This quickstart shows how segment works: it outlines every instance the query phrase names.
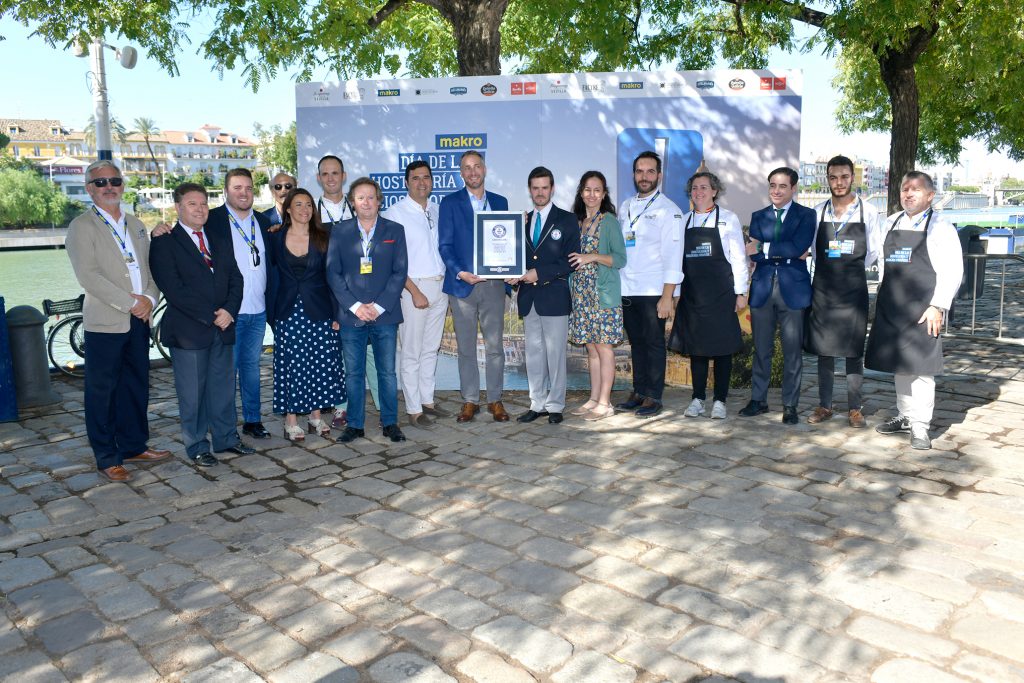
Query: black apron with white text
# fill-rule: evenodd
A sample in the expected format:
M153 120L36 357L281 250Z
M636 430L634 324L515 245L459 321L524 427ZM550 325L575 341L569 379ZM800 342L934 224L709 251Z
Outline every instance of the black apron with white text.
M742 348L741 330L735 308L737 295L734 290L732 268L725 255L720 233L718 229L719 210L716 205L713 223L705 227L690 227L690 221L694 220L692 212L684 230L683 284L667 348L685 355L714 357L734 354Z
M865 357L865 367L884 372L914 375L936 375L941 373L943 364L941 337L933 337L927 333L927 323L918 323L934 295L937 278L928 253L927 237L932 215L929 215L923 231L890 229L883 244L884 276L877 295L875 315ZM904 215L895 221L897 226Z
M814 355L838 357L860 357L864 352L868 313L868 293L865 265L867 246L863 202L860 204L860 222L850 221L843 228L841 223L824 221L824 208L819 222L815 246L814 275L812 285L812 304L805 322L804 350ZM829 242L836 242L840 252L830 254Z

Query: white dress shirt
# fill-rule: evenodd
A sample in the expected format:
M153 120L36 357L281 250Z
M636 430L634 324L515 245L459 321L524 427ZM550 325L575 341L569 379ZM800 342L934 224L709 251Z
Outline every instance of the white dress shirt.
M439 277L444 275L445 267L439 253L438 240L438 222L439 212L438 205L428 201L426 209L410 198L406 196L382 213L382 217L400 224L404 227L408 254L408 278L413 279Z
M229 214L228 225L231 234L234 254L238 268L242 275L244 283L242 303L238 314L259 314L266 311L267 255L261 229L251 209L243 217L225 204ZM246 241L254 238L259 252L260 265L254 266L250 248Z
M636 195L622 203L619 213L621 228L626 241L627 263L620 271L623 296L662 296L665 283L677 285L682 282L683 234L683 213L679 207L661 192L652 203L651 196L640 198ZM629 246L628 234L632 232L635 237L635 246ZM674 294L680 293L677 286Z
M343 197L341 202L336 203L323 196L318 202L320 213L322 223L327 224L349 219L353 217L349 204Z
M902 210L888 217L881 237L883 245L885 238L894 226L901 230L923 231L926 223L929 223L926 243L931 266L936 273L936 286L929 305L945 310L949 309L960 287L963 276L963 258L960 244L956 229L942 217L941 212L935 212L930 222L921 214L909 219ZM879 282L884 279L884 258L878 258Z
M822 222L835 222L842 225L846 222L858 222L860 218L861 207L863 207L866 241L865 269L869 267L876 262L881 251L882 215L875 207L861 198L856 198L842 215L834 216L831 200L826 200L814 206L814 210L818 218L816 225L815 236L812 244L810 260L813 262L817 240L817 231Z
M746 295L748 288L749 270L742 227L735 213L719 207L718 212L718 228L724 255L731 267L734 283L734 293L738 295ZM705 221L714 220L716 208L707 213L699 213L695 211L685 214L683 221L684 229L696 229L705 227Z
M116 220L107 212L99 206L94 204L96 211L117 231L117 238L112 233L110 237L124 258L134 294L143 294L140 265L133 244L134 237L128 233L125 211L121 211L121 217ZM155 306L157 302L147 295ZM123 240L123 248L121 242Z

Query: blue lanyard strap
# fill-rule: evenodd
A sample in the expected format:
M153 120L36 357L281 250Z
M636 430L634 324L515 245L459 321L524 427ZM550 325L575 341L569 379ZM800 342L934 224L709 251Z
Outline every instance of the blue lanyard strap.
M834 240L838 240L839 233L845 228L852 218L856 210L860 205L861 200L858 198L856 203L850 207L844 215L845 219L834 232ZM834 211L834 206L831 199L828 202L828 209L831 216L833 226L837 223Z
M684 232L689 229L697 212L695 210L690 212L687 223L684 227ZM713 227L717 227L718 224L719 208L717 204L713 205L713 211L716 217L715 223ZM706 227L708 220L711 216L712 210L709 210L705 216L700 228L703 229Z
M249 247L250 251L254 253L259 251L256 240L256 222L253 214L250 217L250 237L247 237L243 229L230 211L228 211L229 220L230 220L233 226L241 236L246 245Z
M634 219L632 216L632 208L631 205L628 214L630 221L630 229L632 230L637 222L660 195L660 190L658 190L647 203L638 215Z
M317 206L319 212L326 212L330 223L335 223L344 219L344 210L346 206L349 206L350 214L354 215L354 212L348 202L347 198L343 200L341 212L338 219L334 219L333 215L328 207L324 203L322 198L318 199Z
M934 211L930 208L921 213L917 220L911 225L911 230L916 230L920 226L922 222L925 222L925 229L927 229L931 217ZM892 229L895 230L902 219L906 216L906 212L904 210L894 223Z
M112 234L118 242L123 254L127 257L128 255L128 249L126 241L120 235L114 225L112 225L108 219L94 206L93 207L94 213L103 221L110 230ZM125 228L126 238L127 236L127 223Z
M595 224L599 222L603 214L599 210L591 220L587 227L586 231L588 234L592 234Z

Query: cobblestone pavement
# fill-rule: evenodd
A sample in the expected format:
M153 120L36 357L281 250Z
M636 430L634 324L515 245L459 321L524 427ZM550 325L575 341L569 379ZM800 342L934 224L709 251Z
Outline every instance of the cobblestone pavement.
M183 460L168 368L153 370L151 445L175 449L176 459L136 470L129 485L100 482L84 434L80 385L58 382L64 403L0 426L0 679L14 681L86 680L470 682L766 681L991 682L1024 680L1024 381L1017 348L956 341L939 391L935 451L912 451L904 439L849 429L840 418L816 427L781 425L777 392L771 414L750 420L734 416L748 394L734 391L727 421L682 418L688 391L670 390L665 414L646 422L623 414L596 424L569 417L563 425L444 421L428 430L408 429L409 441L396 448L377 433L350 448L311 436L302 448L278 438L258 443L259 454L225 459L221 467L199 472ZM864 384L871 423L892 415L892 380L870 374ZM815 404L814 366L806 367L803 415ZM525 397L511 395L513 414L525 408ZM443 406L456 409L455 394L445 394Z

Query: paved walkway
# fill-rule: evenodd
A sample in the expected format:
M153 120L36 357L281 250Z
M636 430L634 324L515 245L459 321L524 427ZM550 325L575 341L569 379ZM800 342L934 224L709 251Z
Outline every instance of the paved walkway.
M1017 348L955 342L948 376L941 379L935 451L912 451L904 439L848 429L839 419L819 427L781 425L777 392L771 396L775 412L757 419L684 419L688 391L668 392L669 411L649 422L621 415L593 425L571 417L561 426L446 422L429 430L408 429L409 441L397 449L376 434L351 448L313 437L298 449L278 437L258 444L259 454L228 459L213 471L198 471L179 458L142 469L129 486L98 481L84 434L80 385L58 382L64 403L0 426L0 593L0 679L13 681L88 680L469 682L768 681L990 682L1024 680L1024 381ZM151 412L155 446L181 450L169 369L154 370ZM870 375L864 385L872 423L892 414L892 381ZM804 416L814 403L813 366L805 371ZM737 391L729 405L733 416L748 396ZM525 408L522 394L510 397L514 414ZM442 405L457 408L453 394Z

